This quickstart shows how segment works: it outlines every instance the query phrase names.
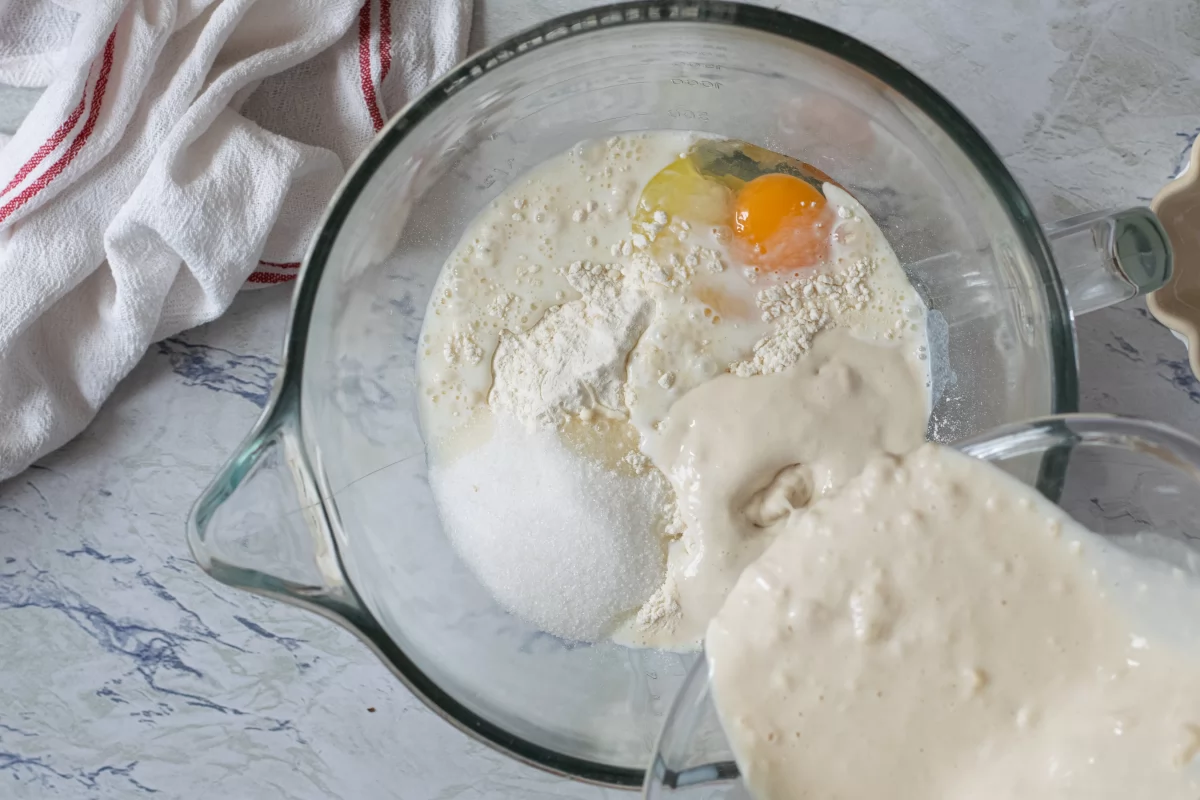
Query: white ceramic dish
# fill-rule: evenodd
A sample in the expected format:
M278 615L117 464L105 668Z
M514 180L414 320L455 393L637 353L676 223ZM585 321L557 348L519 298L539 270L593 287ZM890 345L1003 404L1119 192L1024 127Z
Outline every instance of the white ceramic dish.
M1148 296L1147 303L1153 315L1187 345L1190 364L1194 374L1200 376L1200 300L1200 147L1193 146L1189 159L1183 171L1160 191L1151 204L1168 234L1174 253L1174 273L1166 285Z

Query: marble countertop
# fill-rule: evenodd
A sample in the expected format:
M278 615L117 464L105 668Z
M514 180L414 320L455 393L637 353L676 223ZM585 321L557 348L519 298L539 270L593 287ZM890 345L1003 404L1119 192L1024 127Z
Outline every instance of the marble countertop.
M224 319L154 345L83 435L0 488L0 796L12 798L257 797L302 800L341 798L597 798L629 795L571 783L515 763L466 738L419 704L359 642L340 628L299 610L226 588L207 578L190 559L183 532L188 508L255 421L269 394L286 323L288 287L242 294ZM905 63L950 97L991 139L1047 220L1114 205L1145 203L1180 167L1200 128L1200 6L1192 0L1160 0L1150 5L1123 0L917 0L899 5L880 0L798 0L777 4L857 35ZM1200 386L1188 368L1184 348L1135 301L1078 320L1083 409L1142 415L1200 432ZM507 4L477 0L472 47L480 47L541 19L588 4L561 0Z

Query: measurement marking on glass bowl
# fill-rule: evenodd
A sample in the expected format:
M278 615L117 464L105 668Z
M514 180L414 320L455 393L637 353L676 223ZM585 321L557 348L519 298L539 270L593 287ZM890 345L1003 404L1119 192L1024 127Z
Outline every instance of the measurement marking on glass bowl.
M671 83L675 85L682 85L693 86L701 88L710 88L719 90L722 86L721 82L698 79L684 78L672 78Z

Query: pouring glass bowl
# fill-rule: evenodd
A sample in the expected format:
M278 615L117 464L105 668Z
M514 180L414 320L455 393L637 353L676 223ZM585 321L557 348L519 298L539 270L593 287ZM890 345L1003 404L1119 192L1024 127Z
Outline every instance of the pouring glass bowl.
M1088 529L1110 538L1134 553L1164 562L1200 578L1200 555L1195 546L1200 507L1200 442L1163 424L1115 416L1071 414L1014 424L955 445L963 453L987 460L1035 486ZM646 800L686 800L690 798L750 800L710 694L707 664L702 656L689 672L668 715L644 787Z
M1049 228L1053 251L1019 187L978 132L935 91L882 54L836 31L780 12L729 3L635 2L565 16L515 37L459 66L389 123L349 173L312 244L296 291L283 368L270 404L257 427L192 511L188 538L199 564L218 580L318 611L358 634L411 690L463 730L522 760L575 777L609 785L640 786L663 715L695 656L561 642L503 613L459 560L441 528L426 478L425 449L416 411L415 363L425 309L436 277L467 223L509 183L545 158L582 140L630 131L685 128L748 141L803 159L834 177L863 203L887 235L928 308L934 403L929 436L946 442L1013 420L1076 409L1077 377L1071 315L1159 287L1170 270L1169 246L1153 215L1143 209L1081 218Z

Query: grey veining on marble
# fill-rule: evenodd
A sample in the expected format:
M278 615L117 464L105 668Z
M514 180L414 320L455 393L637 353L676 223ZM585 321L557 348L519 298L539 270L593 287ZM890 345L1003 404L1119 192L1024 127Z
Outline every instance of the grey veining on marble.
M286 325L287 287L244 294L220 321L155 345L83 435L0 489L0 798L236 797L317 800L336 798L595 798L625 796L559 779L509 761L454 730L414 700L353 636L315 616L223 587L203 575L188 556L183 527L188 508L255 421L269 391ZM948 95L997 146L1045 219L1147 200L1178 168L1200 128L1200 5L1194 1L974 0L811 0L780 5L855 34L903 62ZM1200 386L1188 369L1183 347L1135 301L1079 319L1083 408L1151 416L1200 434ZM472 47L490 43L531 23L586 3L541 1L519 4L478 1Z

